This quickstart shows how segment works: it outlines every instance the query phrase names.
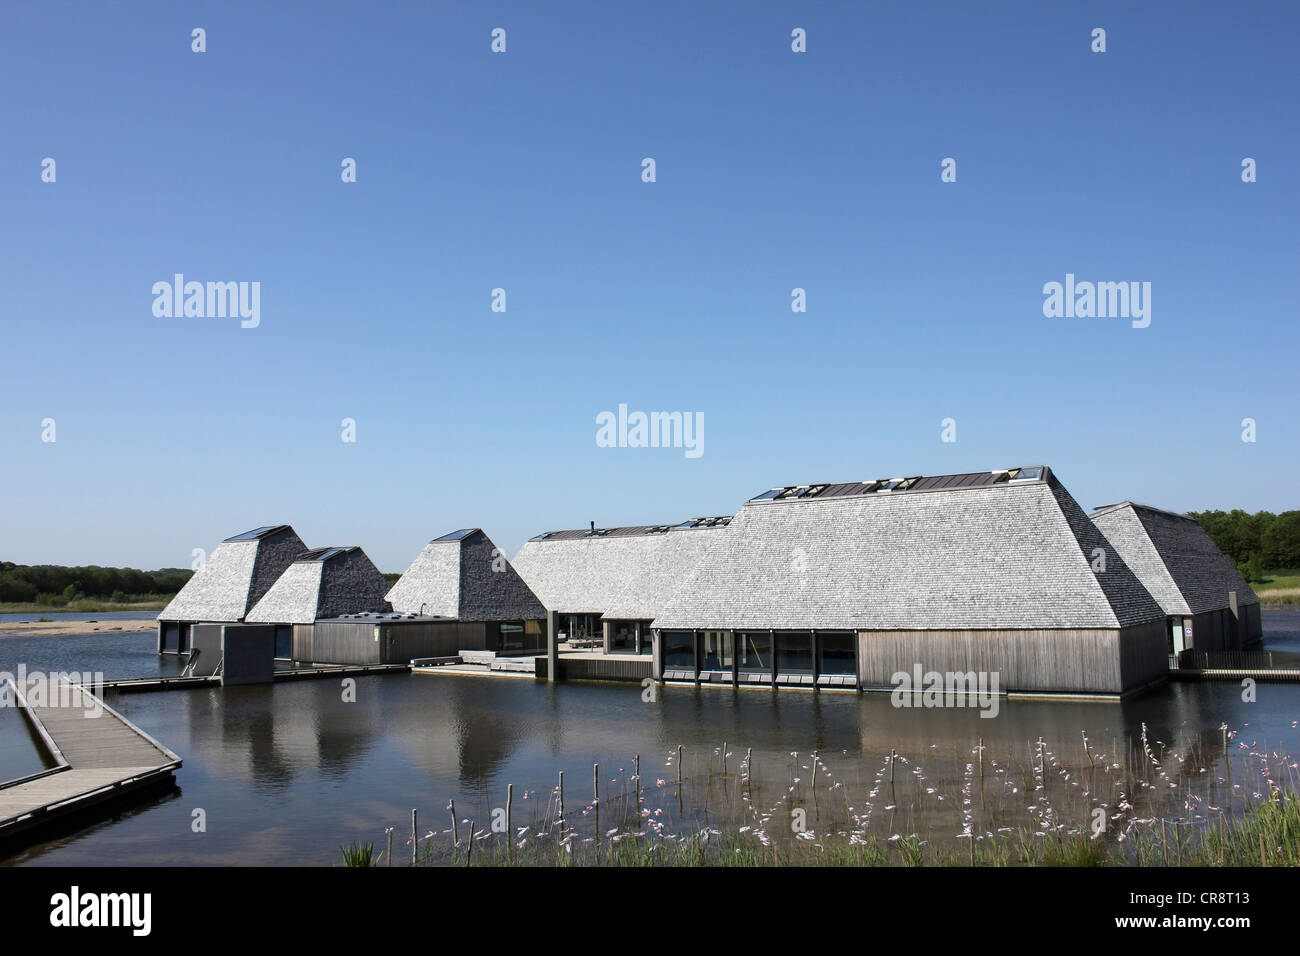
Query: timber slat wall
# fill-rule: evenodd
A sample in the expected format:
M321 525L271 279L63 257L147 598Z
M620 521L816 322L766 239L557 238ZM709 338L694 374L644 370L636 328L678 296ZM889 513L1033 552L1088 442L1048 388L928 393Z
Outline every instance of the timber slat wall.
M890 688L892 675L901 671L911 673L919 662L923 671L998 672L1000 692L1021 691L1072 693L1120 693L1164 676L1168 665L1163 621L1128 629L1024 630L980 630L972 631L896 630L859 632L858 654L860 683L865 688Z
M615 659L610 660L586 659L567 660L561 656L559 663L558 679L563 680L614 680L639 682L646 678L652 677L652 662L648 660L637 660ZM547 678L547 660L544 656L536 658L535 675L542 679Z
M300 661L339 664L409 663L411 659L454 655L461 649L486 649L488 625L480 622L389 623L382 621L332 621L294 626L293 659ZM374 630L380 628L380 640L375 641Z

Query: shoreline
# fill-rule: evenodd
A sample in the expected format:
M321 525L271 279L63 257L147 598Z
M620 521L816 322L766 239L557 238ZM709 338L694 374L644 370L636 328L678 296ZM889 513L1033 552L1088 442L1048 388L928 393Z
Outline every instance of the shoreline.
M146 619L91 621L0 622L0 636L35 635L61 636L84 635L97 632L112 633L136 633L155 630L157 622L154 618Z

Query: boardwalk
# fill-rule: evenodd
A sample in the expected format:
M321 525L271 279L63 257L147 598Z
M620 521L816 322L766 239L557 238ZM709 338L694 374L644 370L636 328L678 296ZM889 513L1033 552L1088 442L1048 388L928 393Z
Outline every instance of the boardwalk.
M411 668L409 664L371 664L367 665L310 665L275 671L272 678L275 682L408 672ZM129 679L102 682L101 689L127 693L222 686L222 676L181 676Z
M180 758L81 687L63 681L49 687L46 702L29 705L26 697L17 693L19 705L25 708L46 748L56 762L55 767L0 786L0 840L59 817L75 813L128 792L168 780L181 764ZM11 683L9 693L16 694Z

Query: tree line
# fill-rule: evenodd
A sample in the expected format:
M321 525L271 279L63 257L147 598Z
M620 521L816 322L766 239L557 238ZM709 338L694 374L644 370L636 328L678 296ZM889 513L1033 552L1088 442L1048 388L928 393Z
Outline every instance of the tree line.
M1252 514L1239 509L1226 512L1219 510L1190 513L1249 581L1262 581L1266 570L1300 568L1300 511L1287 511L1279 514L1263 511Z
M121 602L132 598L169 596L178 592L194 573L187 569L161 569L156 571L92 566L73 567L50 565L21 565L10 562L0 562L0 602L51 604L89 598Z

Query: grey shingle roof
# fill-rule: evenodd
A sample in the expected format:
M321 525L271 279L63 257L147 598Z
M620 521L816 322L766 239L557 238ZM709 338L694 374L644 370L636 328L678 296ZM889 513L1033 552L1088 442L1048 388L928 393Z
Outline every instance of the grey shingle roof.
M1049 470L1042 478L917 491L747 503L724 534L713 541L655 621L660 628L918 629L1111 628L1162 619L1164 613ZM1106 573L1097 575L1090 564L1096 547L1106 550Z
M242 620L246 614L266 593L272 585L306 547L290 526L272 526L269 531L256 538L224 541L215 548L200 568L158 616L161 621L195 621L234 622Z
M677 528L654 534L651 529L670 526L648 525L611 529L598 537L587 531L563 531L526 542L514 560L516 568L548 609L568 613L600 614L612 619L652 619L669 596L693 566L708 540L726 533L728 526L720 524L705 528Z
M248 613L244 620L255 623L310 623L318 619L359 612L389 610L384 596L389 587L387 581L360 547L338 549L326 559L299 559L289 566L265 595Z
M1258 604L1258 597L1196 520L1187 516L1127 501L1100 509L1092 514L1092 519L1169 615L1197 614L1228 607L1228 592L1237 591L1239 604Z
M659 536L661 545L644 553L642 565L632 573L628 573L622 583L610 595L603 616L613 620L653 620L660 614L672 596L693 570L713 540L726 536L729 526L673 530Z
M396 612L432 614L467 621L507 621L545 618L545 610L541 602L511 564L481 529L475 529L461 540L431 541L386 595Z

